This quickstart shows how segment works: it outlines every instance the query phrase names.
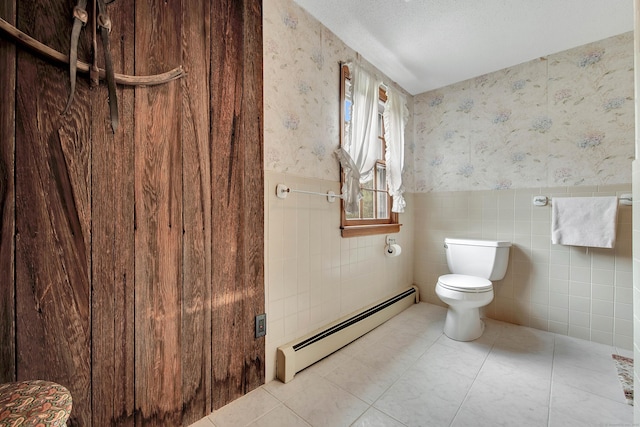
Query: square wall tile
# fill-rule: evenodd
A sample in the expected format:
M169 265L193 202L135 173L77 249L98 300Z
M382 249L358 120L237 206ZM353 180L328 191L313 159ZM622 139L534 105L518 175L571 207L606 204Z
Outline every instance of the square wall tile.
M613 336L614 325L614 321L613 317L608 316L604 316L593 314L591 317L591 326L592 330L595 330L601 332L605 332Z

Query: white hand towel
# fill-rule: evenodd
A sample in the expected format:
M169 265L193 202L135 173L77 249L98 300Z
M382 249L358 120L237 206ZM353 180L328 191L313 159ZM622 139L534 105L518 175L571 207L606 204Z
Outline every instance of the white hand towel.
M609 197L588 197L552 198L552 228L551 232L553 244L594 247L613 248L615 244L618 200L615 196Z

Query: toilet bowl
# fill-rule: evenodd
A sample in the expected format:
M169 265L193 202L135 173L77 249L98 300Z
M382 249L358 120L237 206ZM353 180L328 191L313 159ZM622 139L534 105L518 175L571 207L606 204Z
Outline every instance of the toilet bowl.
M489 280L474 276L455 274L439 276L435 291L439 298L449 306L445 322L444 331L445 335L455 340L462 341L471 341L480 337L484 330L484 323L481 319L479 309L489 304L494 299L493 285Z
M484 323L480 317L480 309L490 303L494 297L493 284L490 280L501 280L505 276L507 267L510 242L469 239L461 239L445 238L445 249L448 267L452 274L443 275L439 277L435 290L439 298L449 306L445 322L444 331L445 335L452 339L459 341L471 341L480 337L484 330Z

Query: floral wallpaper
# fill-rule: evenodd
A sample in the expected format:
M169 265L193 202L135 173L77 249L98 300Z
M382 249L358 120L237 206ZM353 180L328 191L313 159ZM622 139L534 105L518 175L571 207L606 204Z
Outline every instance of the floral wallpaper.
M333 34L290 0L273 0L264 3L264 48L265 112L265 169L302 176L337 180L339 171L338 164L332 153L339 140L339 62L352 54Z
M408 192L456 191L542 187L606 185L631 182L631 161L634 156L634 120L633 33L629 32L621 35L528 62L439 89L414 96L407 95L411 118L407 126L405 157L404 185ZM339 145L339 62L354 60L367 63L325 27L291 0L269 0L264 3L264 82L265 170L310 178L338 180L339 166L333 152ZM369 64L370 69L388 84L389 79Z
M263 3L264 70L264 86L265 166L266 170L306 177L339 181L339 164L333 152L339 145L340 71L340 62L356 60L368 68L371 72L386 83L402 89L360 57L329 30L291 0L270 0Z
M634 115L633 36L631 32L525 63L443 88L418 95L414 99L415 145L411 146L414 162L414 190L418 192L603 185L631 182L631 162L634 157Z

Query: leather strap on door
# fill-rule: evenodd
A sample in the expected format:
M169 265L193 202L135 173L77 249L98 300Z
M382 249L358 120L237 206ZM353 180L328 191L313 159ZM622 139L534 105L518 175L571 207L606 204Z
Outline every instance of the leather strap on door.
M106 11L106 5L104 0L97 0L98 11L97 26L100 31L104 55L106 76L107 80L109 96L109 102L112 132L115 133L119 124L119 120L117 96L113 65L110 53L110 48L109 35L111 31L111 21Z
M74 7L73 14L74 22L72 30L71 38L69 59L70 67L70 94L65 108L62 114L65 114L68 110L74 98L76 82L77 62L77 52L79 36L81 30L86 24L88 20L88 14L86 10L87 0L78 0L78 4Z
M95 22L93 42L93 52L94 60L91 69L91 81L97 84L98 80L98 70L96 62L96 44L95 35L96 27L100 31L105 63L105 71L108 88L112 133L116 133L119 123L118 105L114 70L111 58L109 36L112 25L106 10L106 4L104 0L94 0L94 13L93 17ZM70 95L63 113L64 115L68 110L73 100L76 86L77 60L78 41L81 30L86 24L88 20L88 14L86 10L87 0L79 0L73 11L74 22L71 37L69 60L70 64Z

